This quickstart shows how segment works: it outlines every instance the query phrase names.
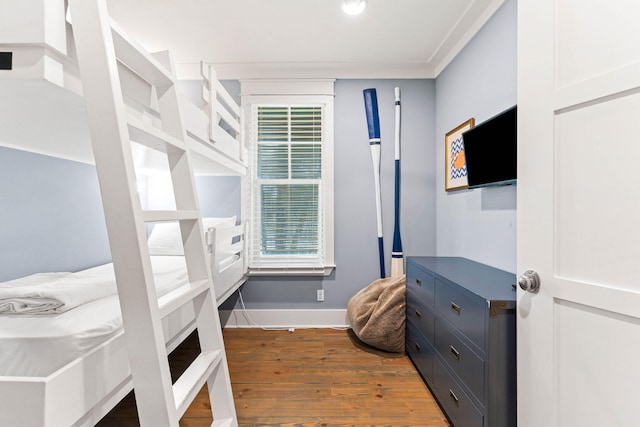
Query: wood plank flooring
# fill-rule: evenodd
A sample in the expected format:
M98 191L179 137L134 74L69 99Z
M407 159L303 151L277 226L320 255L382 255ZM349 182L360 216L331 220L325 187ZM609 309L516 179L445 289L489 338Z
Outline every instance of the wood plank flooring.
M264 331L260 329L224 329L224 336L238 420L241 427L260 426L409 426L442 427L449 426L444 415L406 355L395 355L374 350L358 341L351 332L326 329L298 329L293 332L283 331ZM99 423L99 427L128 427L139 426L132 393ZM181 421L181 427L209 427L212 422L206 389L204 387ZM172 373L179 374L198 351L197 338L193 335L171 354Z

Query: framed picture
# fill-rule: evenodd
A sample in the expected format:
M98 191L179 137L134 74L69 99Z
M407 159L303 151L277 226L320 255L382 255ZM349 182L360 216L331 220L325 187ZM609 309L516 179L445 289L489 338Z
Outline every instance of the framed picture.
M445 139L445 191L467 188L467 173L462 133L474 127L475 121L473 117L446 134Z

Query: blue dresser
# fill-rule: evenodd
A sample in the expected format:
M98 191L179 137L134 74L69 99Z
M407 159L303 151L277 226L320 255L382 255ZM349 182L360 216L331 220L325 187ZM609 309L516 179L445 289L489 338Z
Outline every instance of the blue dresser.
M406 352L455 427L516 427L516 308L515 275L468 259L453 257L407 257L407 315Z

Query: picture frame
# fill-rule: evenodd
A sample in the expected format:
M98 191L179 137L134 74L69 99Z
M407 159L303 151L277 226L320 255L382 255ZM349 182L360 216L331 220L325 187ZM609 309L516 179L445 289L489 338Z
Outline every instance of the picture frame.
M464 147L462 133L474 127L475 123L475 119L471 118L445 134L445 191L463 189L468 187L467 176L466 163L464 155Z

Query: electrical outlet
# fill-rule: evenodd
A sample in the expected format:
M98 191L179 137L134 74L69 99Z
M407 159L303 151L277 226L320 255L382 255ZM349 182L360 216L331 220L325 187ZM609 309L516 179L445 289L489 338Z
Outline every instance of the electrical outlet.
M324 301L324 289L318 289L317 292L317 301L321 302Z

